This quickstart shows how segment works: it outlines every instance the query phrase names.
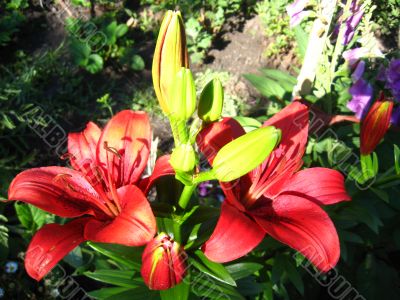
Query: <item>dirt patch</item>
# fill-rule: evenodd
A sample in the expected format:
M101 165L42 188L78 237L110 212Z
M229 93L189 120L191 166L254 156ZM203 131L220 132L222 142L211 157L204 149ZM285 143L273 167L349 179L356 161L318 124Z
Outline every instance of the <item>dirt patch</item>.
M299 67L299 64L295 49L290 49L286 54L278 56L270 57L265 57L265 51L269 43L274 42L274 38L266 39L264 32L264 25L259 17L256 16L252 18L244 21L242 26L236 26L233 31L228 29L219 37L224 47L217 47L209 51L206 63L202 68L209 68L216 71L225 71L230 73L232 77L229 86L225 87L226 92L236 95L247 102L252 103L254 99L260 98L260 94L244 79L242 75L248 73L258 73L259 68L272 68L287 71L293 74L293 67ZM232 27L242 21L238 19L234 19L227 23Z

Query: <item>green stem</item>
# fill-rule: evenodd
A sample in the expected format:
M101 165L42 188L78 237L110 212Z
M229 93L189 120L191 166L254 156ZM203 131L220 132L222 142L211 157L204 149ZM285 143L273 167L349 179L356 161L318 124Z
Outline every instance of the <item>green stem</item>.
M183 189L182 193L178 202L179 206L183 209L187 209L186 208L190 200L193 193L197 187L197 184L192 184L194 185L185 185L184 189Z
M195 175L192 181L192 185L185 185L185 186L180 197L178 202L179 206L183 209L186 209L187 206L193 193L197 187L198 184L202 182L215 179L215 175L212 169L208 171L199 173L200 174Z

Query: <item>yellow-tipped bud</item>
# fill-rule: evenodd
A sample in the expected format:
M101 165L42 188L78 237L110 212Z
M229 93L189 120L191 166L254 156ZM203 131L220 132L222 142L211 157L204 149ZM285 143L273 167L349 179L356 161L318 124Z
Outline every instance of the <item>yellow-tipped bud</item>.
M180 11L168 11L165 16L162 23L157 41L156 47L153 60L152 71L153 82L156 95L158 99L163 112L168 115L170 112L170 106L173 96L173 83L176 73L183 67L188 68L189 66L184 25Z
M170 113L170 117L176 120L187 121L193 114L195 110L196 106L196 92L195 85L192 73L189 69L182 67L178 72L175 77L173 99L171 100Z
M272 126L268 126L257 129L245 134L238 138L230 142L221 148L214 159L213 164L213 169L215 177L222 182L228 182L236 179L244 175L254 169L264 161L272 152L279 142L281 133L280 130Z
M219 79L215 78L208 83L204 88L201 94L199 103L198 114L199 118L208 123L217 121L220 117L222 112L224 97L224 93L222 85Z

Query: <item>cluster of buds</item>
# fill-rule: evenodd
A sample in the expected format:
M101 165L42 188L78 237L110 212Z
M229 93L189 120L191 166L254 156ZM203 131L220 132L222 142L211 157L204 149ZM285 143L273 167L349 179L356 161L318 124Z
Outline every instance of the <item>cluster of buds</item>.
M176 172L176 178L186 184L190 184L197 170L196 166L199 160L194 147L196 135L200 130L191 130L187 124L196 110L196 89L192 73L189 68L188 55L184 25L180 12L168 11L163 20L158 38L153 61L152 71L154 88L160 105L164 113L169 119L174 137L175 145L171 157L170 162ZM251 170L271 152L279 140L279 132L272 127L256 130L228 147L221 150L217 156L212 173L207 174L213 179L224 181L229 181L237 178ZM222 82L217 78L213 78L200 93L197 110L197 118L202 121L202 128L221 119L224 97ZM247 152L249 148L253 153ZM194 126L199 123L193 122ZM248 156L254 158L249 160Z
M152 71L155 92L163 112L170 122L175 144L169 162L176 172L175 177L186 186L193 187L204 181L216 179L222 182L233 181L254 169L271 153L280 141L280 131L272 126L263 127L242 135L226 144L216 153L211 170L201 172L198 165L199 157L195 145L197 134L214 122L220 121L223 108L224 97L223 86L219 79L215 78L208 82L201 92L198 101L193 74L189 68L188 55L184 25L180 12L167 11L162 23L154 55ZM170 288L181 282L185 274L185 253L180 245L165 233L160 233L154 240L147 244L142 257L142 266L141 273L146 284L152 289L161 290ZM179 199L179 205L184 209L188 203ZM193 118L195 119L189 127L188 122ZM197 107L197 116L194 115Z

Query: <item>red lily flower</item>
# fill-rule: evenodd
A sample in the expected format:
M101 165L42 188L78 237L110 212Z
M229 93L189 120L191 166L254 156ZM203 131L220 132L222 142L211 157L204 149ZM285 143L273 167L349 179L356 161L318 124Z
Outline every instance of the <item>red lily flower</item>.
M216 227L210 238L203 246L202 250L210 260L218 262L228 262L245 255L257 246L267 234L299 251L322 271L327 271L335 266L339 258L340 252L338 237L334 225L327 214L321 209L319 205L327 205L350 199L345 190L343 176L337 171L325 168L312 168L298 171L302 165L302 159L307 141L308 131L308 110L306 106L296 101L291 104L266 122L264 126L274 126L282 131L281 143L261 165L234 183L222 184L226 198L221 207L221 214ZM234 119L226 118L220 122L212 124L204 129L199 135L197 141L200 148L207 157L211 165L217 151L225 144L243 134L244 130Z
M119 113L110 120L103 131L94 123L89 122L85 130L79 133L71 133L68 137L68 149L73 169L55 166L30 169L22 172L15 177L10 186L8 194L9 200L16 200L31 204L56 215L75 219L65 225L51 224L46 225L35 234L28 248L25 260L25 268L30 276L40 281L61 259L82 242L88 240L97 242L114 243L131 246L142 246L152 239L156 232L156 221L145 195L155 180L161 176L174 173L168 162L169 157L164 156L157 160L154 171L150 177L140 179L149 158L151 138L151 131L148 117L145 113L126 110Z
M376 147L382 139L386 133L389 128L390 124L391 117L394 104L393 101L386 100L382 99L384 98L383 92L380 97L373 105L365 118L361 123L360 142L360 151L362 155L367 155L373 152Z

